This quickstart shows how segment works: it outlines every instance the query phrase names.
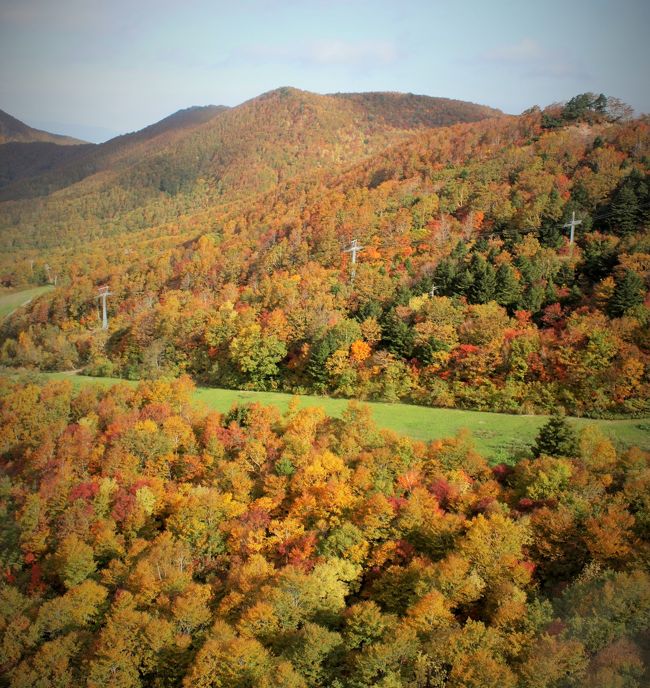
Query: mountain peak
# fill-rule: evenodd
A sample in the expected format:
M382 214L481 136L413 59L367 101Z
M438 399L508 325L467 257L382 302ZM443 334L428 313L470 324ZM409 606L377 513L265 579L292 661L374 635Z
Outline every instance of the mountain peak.
M287 97L299 95L317 95L317 94L290 86L283 86L271 90L261 94L257 98L261 99L271 97Z
M4 182L0 179L0 197L5 200L45 195L102 172L101 184L119 184L122 188L138 189L138 198L143 197L143 188L153 197L165 192L172 195L189 191L198 178L218 183L222 195L232 199L266 191L283 180L327 169L332 170L354 163L400 141L419 130L475 121L501 115L497 110L461 101L410 94L378 92L325 95L285 86L267 92L234 107L207 105L182 109L141 130L114 138L104 143L75 150L74 157L48 153L41 164L24 165L16 154L7 161Z
M60 145L75 145L84 144L85 142L71 137L54 134L33 128L2 110L0 110L0 144L15 142L27 143L38 142L43 142L52 143Z

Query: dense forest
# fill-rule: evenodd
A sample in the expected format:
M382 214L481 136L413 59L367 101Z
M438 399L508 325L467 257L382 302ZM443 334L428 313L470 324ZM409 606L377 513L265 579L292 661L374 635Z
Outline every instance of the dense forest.
M649 321L650 247L649 124L616 99L584 93L566 103L512 117L467 104L395 94L316 95L282 88L233 109L192 110L139 133L103 144L102 171L72 183L81 172L64 160L66 188L35 198L20 198L26 186L7 186L11 200L1 202L4 284L57 282L57 289L2 323L0 361L4 365L54 370L83 368L88 374L142 379L188 374L201 383L223 387L325 393L338 396L514 412L549 412L561 405L573 414L592 416L643 415L650 412ZM99 329L97 287L109 285L109 331ZM353 276L347 246L355 238L363 246ZM34 193L45 193L49 176L24 179ZM574 244L567 225L576 217Z
M0 687L5 688L367 688L641 688L650 682L650 453L615 445L592 423L577 432L567 414L597 417L650 415L650 122L615 98L589 93L514 117L471 103L392 93L320 95L283 87L235 107L191 108L104 144L60 145L44 139L0 144L0 280L5 291L53 285L0 322L0 509ZM490 463L476 450L468 432L424 444L375 427L368 409L352 400L340 419L293 402L285 413L256 404L240 405L223 414L202 408L193 395L196 382L222 387L324 394L363 400L407 401L442 407L552 414L532 444ZM107 387L42 380L26 370L73 370L143 381ZM98 287L108 287L108 329L101 328ZM355 263L347 250L355 239L361 248Z
M73 390L69 383L0 382L0 561L0 684L12 688L32 686L287 688L400 688L554 688L647 685L650 618L650 455L634 449L619 453L592 425L577 436L566 419L552 416L526 457L515 466L489 466L463 435L424 445L375 428L363 408L352 404L342 419L327 418L321 410L291 408L286 414L256 405L235 407L227 414L205 413L190 403L191 379Z

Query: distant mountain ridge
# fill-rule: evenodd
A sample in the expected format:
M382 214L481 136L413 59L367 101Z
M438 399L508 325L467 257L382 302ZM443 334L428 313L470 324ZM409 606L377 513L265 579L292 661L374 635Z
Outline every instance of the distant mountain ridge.
M157 122L135 132L123 134L98 145L107 147L110 143L112 147L127 142L146 140L170 131L188 128L205 123L218 114L231 108L221 105L207 105L205 106L192 106L179 110Z
M431 128L451 125L456 123L477 121L483 117L498 117L504 114L501 110L460 100L396 92L361 92L359 93L336 93L331 96L359 104L367 111L369 116L378 119L392 126L407 128Z
M13 142L0 148L0 199L38 196L47 194L75 183L86 177L109 168L120 160L126 150L137 156L143 144L157 137L179 132L204 123L228 107L210 105L206 106L195 106L181 110L139 131L121 135L101 144L86 144L72 148L44 142L33 143ZM12 184L16 185L14 193L2 194L3 188ZM40 181L33 183L27 181L35 178Z
M22 143L45 142L60 145L77 145L87 143L71 137L51 133L30 127L21 121L5 112L0 109L0 145L8 143L13 143L18 142Z
M0 150L0 200L15 200L46 196L102 173L101 185L144 190L150 196L161 191L173 195L187 190L201 178L212 180L222 193L236 194L269 190L278 181L315 169L352 163L398 141L414 130L482 119L503 115L499 110L460 101L409 94L381 93L319 95L289 87L282 87L258 96L232 108L212 105L181 110L139 131L120 136L103 143L75 147L74 152L62 152L58 147L24 148L17 141L12 147Z

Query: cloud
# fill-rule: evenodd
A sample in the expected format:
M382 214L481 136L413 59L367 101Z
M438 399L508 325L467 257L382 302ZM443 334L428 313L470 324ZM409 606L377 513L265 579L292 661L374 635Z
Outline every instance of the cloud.
M249 61L270 61L290 63L297 63L304 66L362 66L366 67L391 64L399 59L401 53L392 41L345 41L338 39L332 39L292 45L280 44L251 44L236 51L229 61L234 62L238 60Z
M564 51L553 51L546 48L534 39L526 37L515 43L498 46L477 56L473 61L478 63L517 69L523 78L583 79L589 79L589 74L584 65L570 56Z

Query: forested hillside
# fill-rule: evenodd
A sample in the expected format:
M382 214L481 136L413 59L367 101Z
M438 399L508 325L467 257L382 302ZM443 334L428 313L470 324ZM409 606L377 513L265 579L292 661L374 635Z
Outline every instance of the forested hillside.
M143 130L103 144L65 147L47 143L0 144L2 284L14 303L47 289L0 322L0 366L148 379L136 385L74 387L66 380L35 384L33 375L0 375L0 686L159 688L558 688L647 685L650 623L650 455L636 448L620 449L592 424L578 432L560 411L582 416L650 415L650 123L613 98L584 93L563 104L510 117L473 104L392 93L319 95L281 88L234 108L189 108ZM353 402L338 419L292 402L286 413L253 404L210 413L192 400L195 380L209 385L525 413L554 412L529 448L524 440L506 464L491 465L476 451L467 432L425 444L375 427L368 409ZM108 329L102 330L97 291L108 286ZM347 250L354 239L361 248L354 266Z
M191 129L208 121L227 108L214 106L188 108L177 112L152 125L137 132L117 137L100 145L88 144L71 148L52 145L18 143L0 146L0 168L3 172L0 182L0 199L9 200L42 196L72 185L94 174L141 159L152 147L161 146Z
M650 455L634 449L621 454L593 427L576 436L565 420L556 416L542 430L529 456L515 467L489 467L464 436L424 445L375 428L364 410L354 406L338 421L316 409L290 410L285 415L257 405L235 408L226 415L199 412L190 402L191 382L183 378L103 390L90 386L74 394L69 383L29 384L0 382L0 562L0 682L9 687L46 686L95 688L153 686L280 688L432 688L544 688L647 685L648 631L650 627L649 529Z
M366 98L322 96L286 87L270 92L234 108L211 107L187 109L137 133L118 137L103 144L79 149L76 155L51 166L47 173L33 175L30 169L12 169L16 181L0 191L0 200L16 202L2 204L4 218L0 230L10 247L57 247L109 234L113 235L148 227L198 208L216 205L271 189L280 181L318 170L331 172L400 140L412 129L459 121L472 121L500 114L489 108L468 103L416 96L408 98L392 94L377 94L366 106ZM385 117L375 116L379 104L385 101ZM0 146L0 164L4 156Z
M30 143L33 142L45 142L65 146L83 144L84 142L74 138L55 134L32 128L0 109L0 145L12 142Z
M563 106L430 129L447 105L394 94L317 96L283 88L233 109L221 111L186 134L175 133L177 145L133 159L44 198L4 202L2 240L14 249L5 257L6 283L61 277L57 290L3 324L2 363L53 370L83 367L89 373L141 378L189 373L198 381L218 386L320 392L363 399L408 400L431 405L522 412L550 411L560 406L577 415L646 414L650 411L648 300L650 261L649 125L645 118L633 119L618 100L584 93ZM110 331L99 331L95 298L98 284L110 285ZM353 238L363 246L353 279L347 248ZM576 241L570 245L567 223L576 215ZM42 253L19 249L37 244L44 246ZM473 105L475 118L489 113Z

